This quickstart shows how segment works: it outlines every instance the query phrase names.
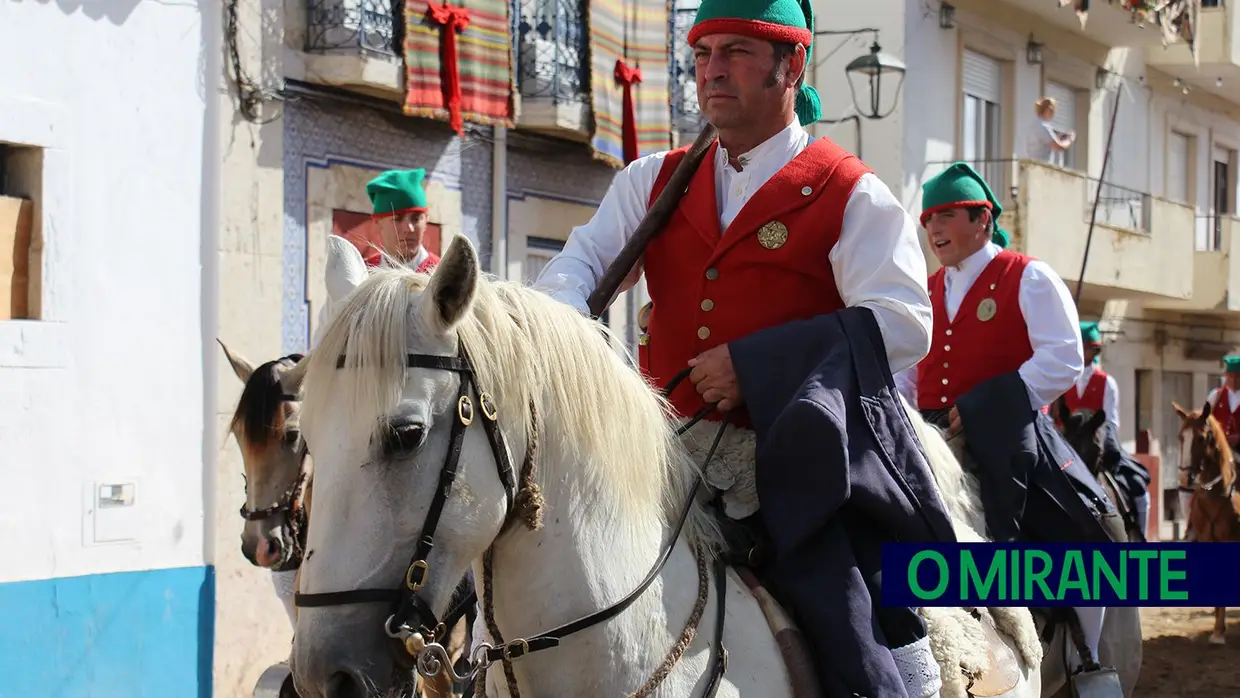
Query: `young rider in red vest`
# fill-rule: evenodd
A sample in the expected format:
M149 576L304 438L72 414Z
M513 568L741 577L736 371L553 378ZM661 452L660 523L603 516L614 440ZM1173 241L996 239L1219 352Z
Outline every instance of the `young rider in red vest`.
M1207 396L1207 402L1210 406L1212 415L1220 424L1233 451L1233 456L1240 463L1240 355L1232 355L1224 356L1223 362L1226 373L1222 385L1211 390ZM1191 482L1179 486L1179 494L1180 509L1186 519L1191 506L1194 489ZM1185 540L1195 540L1195 532L1190 528L1185 536Z
M661 387L688 366L692 373L668 397L676 411L687 418L715 401L730 421L745 428L749 424L728 343L759 331L858 305L873 310L893 372L920 361L929 346L930 316L925 267L915 224L889 189L861 161L827 139L813 139L804 128L821 117L817 94L804 83L814 26L808 0L703 0L688 38L695 52L698 95L703 113L719 134L692 178L676 212L651 244L621 291L629 289L644 273L652 302L638 350L640 367L653 385ZM535 285L585 313L589 294L627 241L688 150L684 149L642 156L617 174L592 220L572 231L563 251L546 265ZM810 621L816 599L783 600L802 620L801 628L815 647L817 665L841 664L820 650L832 629ZM919 652L910 672L932 665L924 625L903 639L884 624L889 647ZM938 685L907 688L918 696L937 695ZM892 652L898 664L906 655Z
M1008 238L996 222L1003 209L982 177L967 164L957 163L924 183L921 219L933 252L943 266L928 279L935 322L930 353L917 366L895 377L899 389L927 420L947 428L952 433L965 430L968 452L986 437L991 424L963 424L957 401L988 381L1007 374L1018 375L1024 394L1007 396L1007 402L1025 401L1027 420L1068 390L1081 372L1083 361L1075 304L1060 277L1044 262L1005 249ZM1025 494L1058 475L1020 473L1009 463L965 463L965 468L978 472L989 537L1004 542L1031 538L1054 542L1071 542L1083 539L1073 522L1082 520L1056 508L1080 503L1066 477L1049 496ZM1087 643L1096 658L1105 608L1077 608ZM1108 539L1099 525L1100 538Z
M1081 322L1080 326L1085 364L1073 387L1063 394L1063 398L1069 414L1082 409L1092 411L1104 410L1106 420L1119 430L1119 406L1118 387L1114 378L1106 373L1099 367L1102 348L1101 333L1097 322Z

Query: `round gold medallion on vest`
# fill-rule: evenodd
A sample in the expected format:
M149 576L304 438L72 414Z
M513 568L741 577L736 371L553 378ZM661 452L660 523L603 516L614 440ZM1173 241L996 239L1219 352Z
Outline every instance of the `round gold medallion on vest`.
M776 249L784 245L787 240L789 232L786 226L780 222L776 221L772 221L762 226L758 232L758 240L763 247L769 249Z
M977 316L980 321L985 322L989 321L995 316L997 309L997 304L993 298L984 298L979 304L977 310Z

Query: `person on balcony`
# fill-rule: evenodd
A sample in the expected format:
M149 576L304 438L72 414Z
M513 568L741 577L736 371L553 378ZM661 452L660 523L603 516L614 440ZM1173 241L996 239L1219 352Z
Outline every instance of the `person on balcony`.
M1056 99L1048 97L1043 97L1035 102L1035 111L1037 119L1032 125L1027 142L1027 157L1044 162L1053 163L1055 159L1055 154L1068 149L1073 145L1075 138L1075 132L1063 133L1054 128L1052 123L1057 106Z
M924 183L921 218L931 249L943 266L928 279L934 318L931 350L918 365L896 376L897 387L931 424L966 437L963 467L977 476L989 537L998 542L1111 542L1111 537L1099 519L1116 513L1105 494L1041 409L1070 389L1083 366L1076 307L1061 278L1044 262L1007 250L1008 235L996 224L1003 210L985 180L969 165L957 162ZM1094 661L1084 671L1104 670L1096 664L1105 608L1078 608L1077 614Z
M691 372L668 396L675 411L685 419L716 402L719 409L706 418L731 422L734 434L753 434L766 420L773 382L801 384L822 360L816 351L802 351L797 357L815 358L813 366L799 366L790 345L813 341L811 329L855 319L873 328L874 345L886 348L868 357L875 383L889 384L891 372L916 364L928 349L931 320L924 259L914 222L887 186L857 158L826 138L813 139L804 128L822 116L817 94L805 81L812 48L814 22L810 0L702 0L688 39L694 50L701 112L718 133L665 227L649 246L620 291L630 289L644 273L652 302L640 315L643 331L637 352L641 371L659 389L680 372ZM769 479L757 482L757 511L720 513L770 541L771 559L758 571L777 598L791 610L809 643L819 678L828 695L936 696L941 684L924 623L913 609L886 607L878 602L881 572L875 552L883 531L906 540L955 540L941 500L918 501L916 523L897 514L863 526L838 511L834 497L804 472L790 472L786 490L772 490ZM641 156L617 174L592 220L572 231L563 250L544 267L534 286L588 314L588 298L665 186L689 148ZM920 453L895 396L883 389L882 406L896 442L911 436L910 450L897 458L897 469L927 468L911 461ZM814 512L780 503L800 480L800 490L822 504ZM755 437L728 457L753 471ZM885 487L890 476L874 467L872 487ZM763 449L756 455L765 478L772 473ZM763 372L783 372L770 381L746 380ZM829 540L832 551L853 550L854 560L825 550ZM791 529L799 526L805 534L793 544ZM820 470L843 466L825 457ZM776 347L775 332L787 341Z

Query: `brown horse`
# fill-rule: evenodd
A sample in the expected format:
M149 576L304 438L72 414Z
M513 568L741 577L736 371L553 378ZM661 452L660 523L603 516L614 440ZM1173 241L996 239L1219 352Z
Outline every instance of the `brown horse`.
M1173 406L1181 421L1179 436L1182 462L1188 462L1181 467L1193 489L1189 513L1188 526L1194 533L1198 542L1240 542L1240 492L1236 491L1237 470L1232 450L1220 423L1211 416L1211 407L1208 401L1200 411L1187 412L1173 401ZM1225 644L1225 608L1214 608L1215 622L1209 642L1213 644Z
M287 393L281 378L298 364L303 355L293 354L254 367L248 360L217 339L238 379L245 385L230 424L230 430L240 447L244 472L246 501L239 512L246 521L242 535L242 553L251 564L278 572L300 569L309 521L313 480L312 461L300 437L299 424L301 396ZM427 698L450 698L456 695L449 676L441 672L433 681L419 680L419 688ZM454 629L447 647L455 659L464 651L468 637L468 623L463 623ZM280 695L293 695L291 677L286 677Z
M1053 414L1057 417L1056 426L1069 445L1080 457L1121 516L1125 524L1125 532L1129 542L1145 542L1144 527L1137 520L1134 504L1129 494L1103 466L1103 431L1106 424L1105 411L1080 409L1072 413L1061 396L1052 406Z

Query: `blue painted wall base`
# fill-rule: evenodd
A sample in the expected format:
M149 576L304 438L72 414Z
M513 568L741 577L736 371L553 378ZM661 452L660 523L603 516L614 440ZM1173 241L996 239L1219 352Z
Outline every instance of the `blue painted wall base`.
M0 584L0 698L211 698L212 688L215 579L212 566L119 573Z

